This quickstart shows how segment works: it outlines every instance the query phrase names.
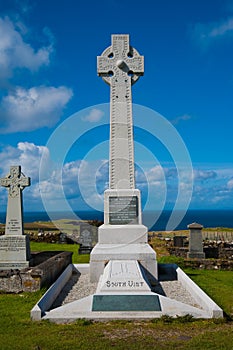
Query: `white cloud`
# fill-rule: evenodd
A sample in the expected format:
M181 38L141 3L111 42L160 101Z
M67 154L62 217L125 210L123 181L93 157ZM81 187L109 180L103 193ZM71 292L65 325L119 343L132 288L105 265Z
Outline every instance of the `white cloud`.
M50 164L49 157L49 153L48 149L44 146L38 146L33 143L25 142L19 142L16 148L9 146L4 149L0 154L0 158L1 170L2 176L8 175L10 166L15 165L21 165L21 169L23 173L27 176L31 177L34 183L38 181L39 177L39 170L40 160L43 152L46 160L45 164Z
M156 166L148 170L145 174L148 182L160 182L164 181L164 169L159 165Z
M98 109L94 108L90 111L90 113L81 119L84 121L88 121L92 123L97 122L104 116L104 112Z
M1 125L0 132L4 133L26 131L31 131L43 127L51 127L59 120L63 109L72 96L72 91L64 86L57 87L59 88L40 86L38 87L33 87L28 90L20 87L16 88L15 92L7 95L2 99L0 107L1 111L0 119Z
M13 23L8 17L0 18L0 67L0 84L3 88L1 91L3 96L0 102L0 133L6 133L31 131L44 127L51 127L59 120L63 109L72 96L72 90L64 86L55 87L51 86L36 86L27 88L16 86L17 79L22 77L22 69L27 69L29 72L26 79L28 86L30 82L30 74L36 71L43 66L48 66L50 63L50 57L53 50L54 37L49 28L45 27L43 31L44 36L49 46L40 46L36 49L24 39L33 36L18 17ZM15 87L11 86L14 82ZM15 79L9 80L13 77Z
M1 77L7 77L11 76L14 69L17 68L25 68L31 71L35 71L39 69L42 65L48 65L50 60L50 55L53 50L52 45L46 47L42 47L37 50L34 49L29 43L25 42L20 30L21 27L17 26L7 17L3 18L0 18L0 34L1 38L0 45L0 63L1 67L0 74Z
M219 37L223 36L227 34L233 34L233 18L228 18L228 19L223 21L220 23L218 23L211 28L210 29L208 33L206 34L210 37L216 38L214 37Z
M205 180L214 179L218 176L217 175L216 171L210 170L201 170L195 169L194 172L194 179L197 180Z
M193 37L196 42L204 48L208 47L211 43L217 40L233 36L233 17L229 17L229 18L216 22L202 23L198 23L194 26L193 33Z
M171 119L171 123L174 125L176 125L181 121L186 121L191 119L191 116L187 114L186 114L179 116L172 120Z
M233 190L233 179L230 179L227 183L227 187L229 190Z

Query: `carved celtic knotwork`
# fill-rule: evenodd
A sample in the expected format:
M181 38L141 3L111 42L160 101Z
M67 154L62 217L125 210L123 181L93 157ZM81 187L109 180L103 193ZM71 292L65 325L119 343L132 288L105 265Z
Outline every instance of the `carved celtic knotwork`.
M18 197L20 193L25 187L30 186L30 178L25 176L21 171L21 167L19 166L11 166L10 168L10 172L5 178L1 178L0 181L1 186L9 188L9 197Z
M144 57L139 55L136 49L129 45L129 35L112 35L112 45L103 51L102 55L97 57L98 75L102 77L105 82L109 84L111 89L110 118L110 189L123 188L135 188L134 163L133 131L132 124L132 98L131 85L135 83L144 72Z

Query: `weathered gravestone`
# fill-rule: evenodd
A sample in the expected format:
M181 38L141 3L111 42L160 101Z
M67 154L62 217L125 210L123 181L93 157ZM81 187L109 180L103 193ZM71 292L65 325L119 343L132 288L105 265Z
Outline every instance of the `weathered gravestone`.
M90 261L90 275L91 281L98 281L100 276L103 272L106 262L113 260L133 260L140 261L141 264L152 276L157 277L157 268L156 255L153 249L148 245L148 230L142 223L140 191L135 188L134 157L132 106L131 85L135 83L144 72L144 57L139 55L138 51L129 45L129 35L112 35L112 45L106 49L98 59L97 63L98 67L98 75L102 77L104 81L110 85L111 92L110 103L110 155L109 188L104 194L104 224L98 228L98 243L92 251Z
M30 186L30 178L25 176L21 171L21 166L10 166L10 174L5 177L0 179L0 184L8 189L8 200L6 220L5 231L5 235L0 237L0 270L15 269L21 269L29 266L30 252L29 239L28 235L24 235L23 224L23 217L22 213L23 209L22 202L22 192L25 187Z
M203 226L197 223L193 223L189 225L188 226L188 227L190 231L189 243L189 247L188 258L193 258L204 259L205 257L205 253L203 252L202 233Z
M81 254L90 254L91 251L93 247L93 227L87 223L81 223L80 226L80 236L79 241L80 245L78 253Z
M173 237L174 247L184 247L184 241L185 237L183 236L175 236Z

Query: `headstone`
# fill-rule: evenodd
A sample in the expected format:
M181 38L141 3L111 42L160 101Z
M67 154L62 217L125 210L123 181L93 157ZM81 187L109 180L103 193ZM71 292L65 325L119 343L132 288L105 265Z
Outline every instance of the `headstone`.
M184 238L186 237L182 236L175 236L173 237L174 247L184 247Z
M98 75L102 77L104 81L110 85L110 150L109 189L104 192L104 224L98 228L98 243L91 252L90 265L90 275L91 281L98 281L101 274L102 274L107 261L114 260L134 260L139 261L149 273L153 277L157 278L157 269L156 254L152 248L148 245L148 230L142 223L141 202L140 191L135 188L134 153L133 130L132 105L131 85L135 83L144 72L144 57L140 55L136 49L129 45L129 35L112 35L112 45L107 48L97 60L98 71Z
M30 186L30 178L25 176L21 171L21 166L10 166L10 174L5 177L0 179L0 184L8 189L8 200L6 220L5 231L5 235L0 237L0 270L15 269L22 269L29 266L30 253L29 236L24 235L23 226L23 220L22 192L25 187Z
M67 244L68 243L67 236L65 233L61 232L59 236L59 244Z
M205 253L203 252L202 233L203 226L197 223L193 223L189 225L188 224L189 231L190 229L189 243L189 247L188 258L193 258L204 259L205 257Z
M93 239L93 227L87 223L81 223L80 226L80 236L79 240L80 246L78 252L80 254L90 254L91 251L93 247L92 243Z

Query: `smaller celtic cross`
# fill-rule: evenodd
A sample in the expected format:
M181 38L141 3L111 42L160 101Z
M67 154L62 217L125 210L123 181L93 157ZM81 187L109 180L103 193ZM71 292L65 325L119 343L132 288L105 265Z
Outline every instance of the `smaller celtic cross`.
M9 189L9 196L12 197L19 197L20 193L25 187L30 186L30 178L25 176L21 171L21 167L19 166L11 166L10 169L10 174L8 174L5 178L1 178L0 181L1 186L8 187Z
M22 192L24 188L30 186L30 178L25 176L21 171L21 166L10 166L10 173L4 178L0 178L0 185L9 189L8 194L8 198L7 213L5 233L7 235L19 235L23 234L23 228L22 205Z

